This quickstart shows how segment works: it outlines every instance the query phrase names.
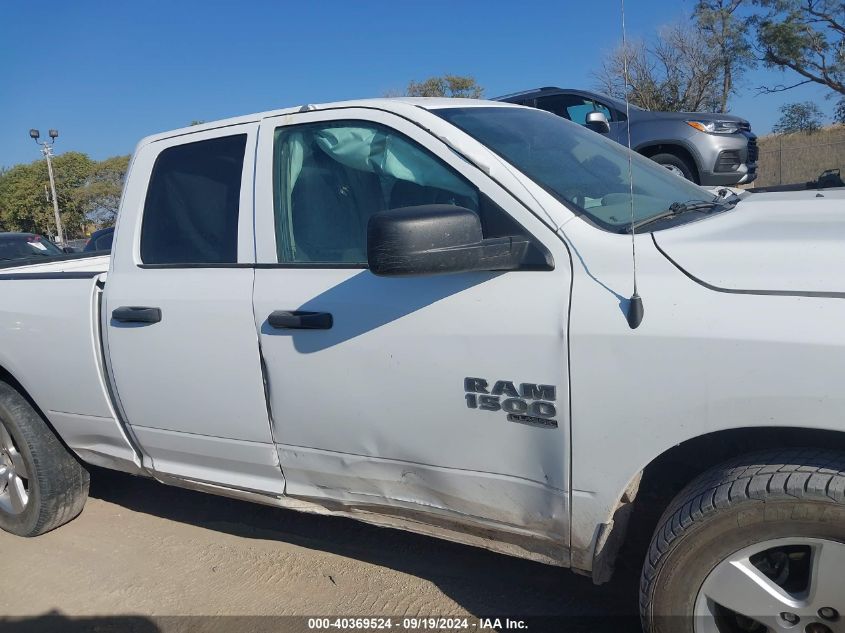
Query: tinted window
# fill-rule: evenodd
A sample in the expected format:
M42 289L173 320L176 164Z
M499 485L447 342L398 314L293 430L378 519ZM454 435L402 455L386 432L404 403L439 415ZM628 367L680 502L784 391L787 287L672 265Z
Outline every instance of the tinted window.
M570 119L568 109L584 103L584 99L569 95L555 95L544 97L537 99L537 107L565 118Z
M86 244L83 249L84 252L110 251L112 244L114 230L113 226L105 229L101 229L93 233Z
M110 250L112 245L113 233L109 233L95 240L95 250L101 251L106 250Z
M55 245L41 236L33 234L0 234L0 261L20 260L59 256L64 253Z
M153 170L145 204L141 236L141 257L143 262L152 264L233 263L237 261L237 233L241 180L246 140L246 135L237 135L180 145L166 149L159 155Z
M608 108L595 102L591 98L575 95L556 95L548 97L542 98L538 100L537 107L563 117L581 125L585 125L587 114L594 111L598 111L604 113L608 120L611 121L611 113Z
M366 236L368 219L375 213L387 209L430 204L454 204L480 213L484 224L485 212L477 189L424 148L390 128L360 121L322 123L280 128L275 133L274 158L274 202L278 261L289 263L330 263L363 265L366 261Z

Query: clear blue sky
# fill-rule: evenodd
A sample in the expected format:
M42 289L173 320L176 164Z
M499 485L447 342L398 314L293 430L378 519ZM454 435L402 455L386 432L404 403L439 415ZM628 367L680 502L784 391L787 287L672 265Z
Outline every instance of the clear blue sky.
M56 151L84 151L96 159L131 152L141 136L185 125L196 119L210 120L298 104L374 96L403 88L409 80L447 73L474 75L490 96L537 86L595 87L590 73L597 68L604 53L616 47L621 35L618 0L573 1L431 0L288 1L146 0L141 2L44 0L8 0L0 10L0 166L30 161L40 157L27 132L31 127L60 129ZM732 102L732 112L749 118L758 134L769 132L783 102L813 99L830 115L835 101L823 99L824 89L809 87L778 95L754 96L754 88L763 81L790 81L772 73L758 72L744 79L743 95ZM628 38L651 37L659 27L690 13L694 0L627 0Z

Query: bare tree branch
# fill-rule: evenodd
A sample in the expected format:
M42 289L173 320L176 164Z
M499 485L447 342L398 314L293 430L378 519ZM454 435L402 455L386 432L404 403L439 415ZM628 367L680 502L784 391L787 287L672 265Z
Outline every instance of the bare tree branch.
M796 87L810 83L812 83L812 79L807 79L788 86L778 85L773 87L759 86L755 89L758 94L770 94L782 92L790 90Z
M620 47L605 57L600 70L594 74L598 87L603 91L618 98L627 98L636 105L653 110L686 111L719 109L722 61L717 51L688 26L683 23L662 29L657 39L649 45L642 41L629 43L627 49ZM627 61L629 82L625 81L624 69Z
M816 82L827 86L841 93L845 94L845 84L834 80L830 76L827 70L817 64L809 63L803 65L793 60L777 54L770 50L766 52L766 60L772 64L790 69L804 77L810 82ZM819 71L815 73L807 68Z

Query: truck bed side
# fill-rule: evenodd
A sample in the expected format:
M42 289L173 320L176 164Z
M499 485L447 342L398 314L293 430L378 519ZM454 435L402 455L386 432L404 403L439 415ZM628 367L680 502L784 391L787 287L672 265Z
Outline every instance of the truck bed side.
M63 441L85 462L138 473L140 464L130 439L120 423L109 394L100 335L100 301L105 274L101 270L109 264L105 262L91 262L81 270L56 270L49 265L0 270L0 368L17 381L47 418Z

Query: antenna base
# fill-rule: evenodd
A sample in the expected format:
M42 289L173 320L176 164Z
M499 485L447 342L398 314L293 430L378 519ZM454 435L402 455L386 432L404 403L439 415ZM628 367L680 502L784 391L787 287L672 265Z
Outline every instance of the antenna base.
M635 291L629 300L626 318L630 328L635 330L641 323L644 316L644 308L642 300L638 293Z

